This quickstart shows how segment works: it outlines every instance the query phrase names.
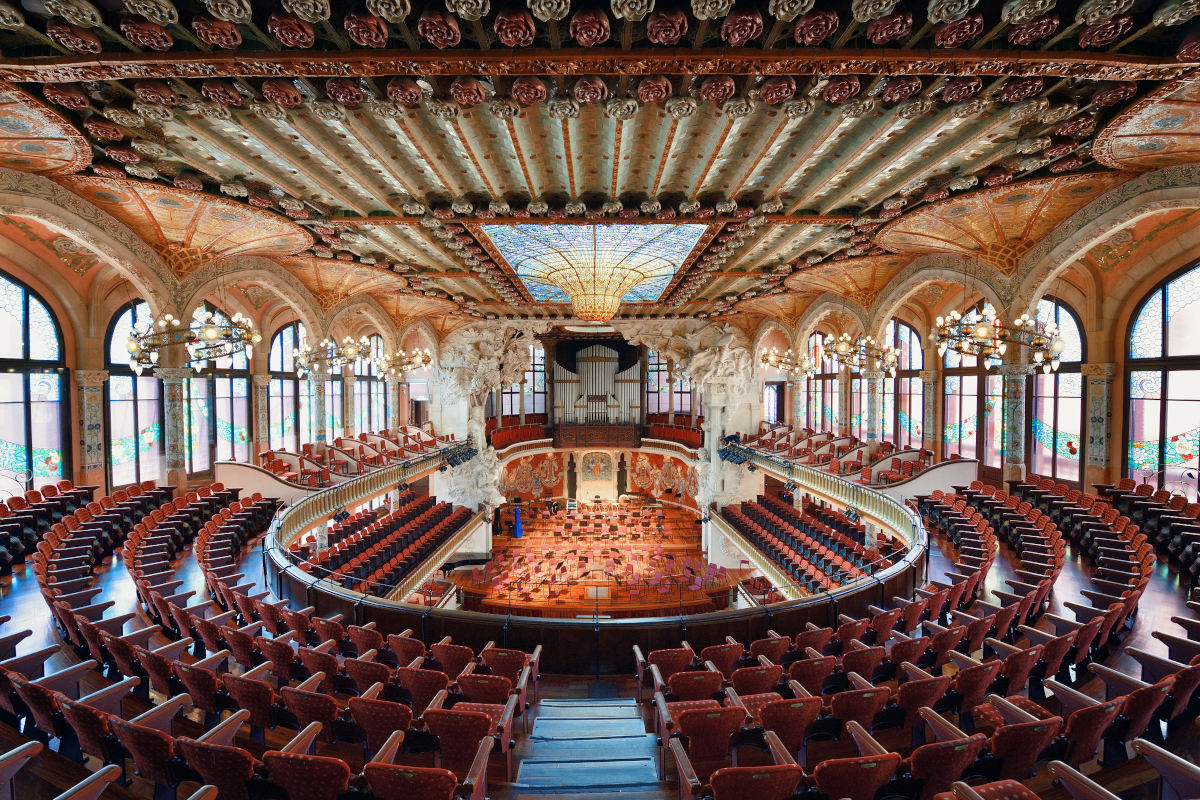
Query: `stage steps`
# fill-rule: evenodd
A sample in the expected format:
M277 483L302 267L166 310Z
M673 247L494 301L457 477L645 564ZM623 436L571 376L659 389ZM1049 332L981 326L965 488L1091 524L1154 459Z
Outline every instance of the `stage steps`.
M656 737L647 731L641 708L633 698L606 699L543 699L538 703L537 714L512 790L515 798L536 797L541 800L559 797L598 796L620 793L622 797L650 800L668 797L670 793L666 784L656 778Z

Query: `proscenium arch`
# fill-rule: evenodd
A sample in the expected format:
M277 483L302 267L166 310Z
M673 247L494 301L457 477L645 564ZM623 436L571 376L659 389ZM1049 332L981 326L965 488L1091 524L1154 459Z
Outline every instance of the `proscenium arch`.
M968 276L972 276L972 284L983 297L1001 312L1007 310L1000 289L987 278L993 275L1000 277L993 268L980 261L949 254L932 254L919 257L899 272L890 282L874 303L870 312L869 334L878 340L884 336L888 322L897 315L900 309L918 289L931 282L948 282L962 285Z
M325 319L308 290L286 269L271 259L261 256L237 256L211 262L195 272L180 287L185 298L180 308L182 318L190 318L192 310L224 288L231 288L244 283L253 283L263 286L283 302L305 326L308 335L318 340L326 335Z

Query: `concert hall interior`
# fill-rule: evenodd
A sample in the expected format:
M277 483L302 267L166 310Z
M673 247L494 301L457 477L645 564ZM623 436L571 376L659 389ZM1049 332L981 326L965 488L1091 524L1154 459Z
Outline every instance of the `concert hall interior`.
M1200 800L1200 139L1200 0L0 0L0 800Z

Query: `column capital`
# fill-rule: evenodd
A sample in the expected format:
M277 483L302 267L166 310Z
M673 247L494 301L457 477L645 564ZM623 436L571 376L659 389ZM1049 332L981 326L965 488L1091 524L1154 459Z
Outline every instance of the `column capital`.
M1116 376L1119 365L1113 362L1089 362L1081 365L1080 370L1082 374L1089 377L1112 378Z
M269 387L272 376L261 374L254 374L253 377L254 386L261 388Z
M109 379L109 373L105 370L91 370L77 369L72 372L77 385L82 388L91 387L100 387Z
M185 367L159 367L154 370L154 375L165 382L181 382L197 374L193 369Z
M1023 363L1004 363L995 367L996 374L1006 377L1024 377L1033 374L1036 369L1035 365Z
M920 370L919 377L926 382L932 382L936 380L938 373L936 369Z
M884 378L886 373L881 370L862 371L862 376L866 378L869 381L879 381Z

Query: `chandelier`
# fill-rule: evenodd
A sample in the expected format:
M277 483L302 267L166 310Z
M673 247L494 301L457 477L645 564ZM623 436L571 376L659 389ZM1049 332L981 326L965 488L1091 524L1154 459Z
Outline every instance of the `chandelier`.
M871 336L854 339L844 332L829 349L832 357L843 367L862 371L887 371L890 377L894 377L899 355L893 346L880 344Z
M357 365L360 360L368 363L372 361L370 340L365 336L356 339L346 336L339 345L336 341L326 338L314 347L306 346L297 351L294 358L297 377L304 378L314 373L327 373L347 365Z
M1032 363L1046 373L1058 369L1064 345L1055 322L1043 322L1026 313L1017 318L1011 327L1004 325L991 304L986 304L980 309L971 309L965 315L954 309L946 318L938 316L933 333L938 343L938 350L940 357L950 350L965 356L974 356L982 359L985 370L1000 361L1010 345L1029 349Z
M252 321L237 311L230 317L199 306L194 312L192 322L188 324L168 313L131 331L127 345L130 367L139 377L145 368L158 366L162 352L167 348L182 346L187 352L186 364L200 372L208 362L245 352L247 359L253 357L253 346L261 341L261 336L254 330Z
M809 354L804 353L797 357L790 348L781 354L777 348L773 347L768 350L763 350L760 355L760 360L762 364L796 377L802 375L810 379L815 374L815 366Z
M430 364L432 360L431 350L427 349L416 348L411 354L402 349L395 353L385 353L376 363L379 370L385 377L400 378L406 373L416 371Z

